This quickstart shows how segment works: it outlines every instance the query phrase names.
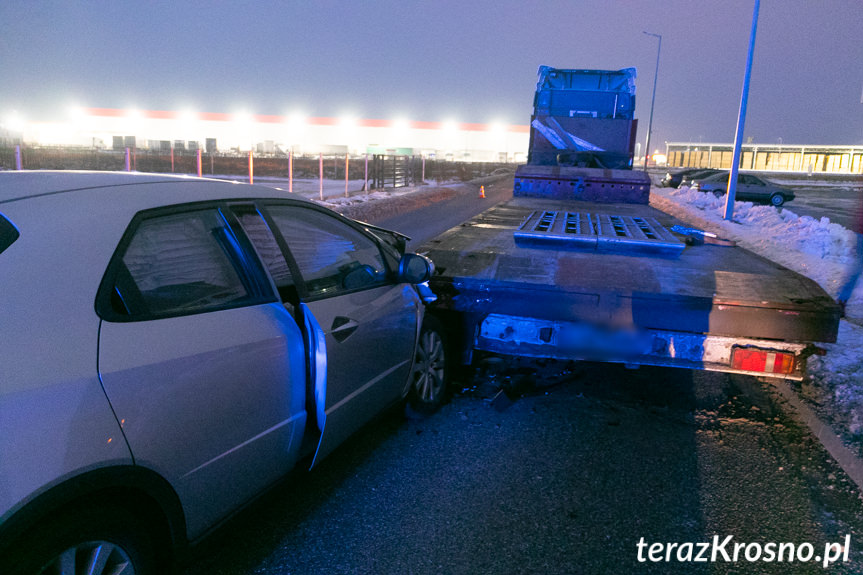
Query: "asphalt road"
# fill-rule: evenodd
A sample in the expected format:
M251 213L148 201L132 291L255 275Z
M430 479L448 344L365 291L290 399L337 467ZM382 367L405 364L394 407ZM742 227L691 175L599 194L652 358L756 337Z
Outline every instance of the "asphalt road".
M831 222L839 224L858 233L863 233L860 227L863 220L863 184L852 185L811 186L794 184L789 186L795 191L795 199L787 204L785 208L801 216L806 215L819 219L827 216Z
M513 179L509 177L483 186L484 197L480 197L480 185L469 186L450 200L430 205L420 209L391 218L373 222L378 225L405 233L412 238L407 249L416 248L449 229L466 221L497 203L512 198Z
M814 439L779 410L768 389L754 379L680 370L646 369L630 371L611 365L521 364L509 370L510 379L527 376L520 399L495 401L496 384L507 378L507 370L481 375L432 418L416 418L396 410L370 425L338 450L315 471L293 477L226 526L200 551L195 565L185 574L439 574L768 573L863 573L863 512L858 492ZM825 571L820 564L725 562L712 563L638 562L638 542L710 543L715 535L734 542L811 544L819 557L828 542L852 540L848 563L836 563Z
M427 574L782 573L863 573L863 508L859 492L807 430L787 415L769 386L754 378L704 372L653 368L630 371L618 366L528 361L507 365L488 361L463 378L453 400L435 415L424 418L397 408L363 429L310 473L299 472L228 523L198 549L184 575L317 574ZM709 543L734 537L725 549L732 553L734 543L792 543L805 554L811 543L813 559L810 563L746 562L742 550L737 562L687 562L649 561L647 545L639 562L638 543ZM506 184L487 186L485 201L470 193L381 224L408 232L420 243L464 219L508 194ZM822 556L827 542L842 542L850 535L849 561L824 568L814 558ZM514 390L509 397L498 392L501 386Z

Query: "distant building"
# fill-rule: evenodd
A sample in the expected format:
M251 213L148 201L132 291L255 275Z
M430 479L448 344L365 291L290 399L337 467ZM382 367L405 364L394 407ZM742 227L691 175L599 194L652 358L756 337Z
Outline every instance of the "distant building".
M749 143L742 145L740 169L785 172L863 174L863 146L834 146L763 144ZM729 144L666 142L667 167L697 167L721 169L730 169L733 157L733 145Z
M210 113L192 115L165 111L131 111L102 108L83 110L69 123L31 123L24 132L24 141L36 145L86 146L97 140L112 142L114 148L137 146L141 149L163 149L163 142L171 142L174 151L197 150L204 141L207 153L253 151L258 154L285 154L291 150L296 154L357 154L394 153L389 150L410 150L417 155L453 160L508 162L526 162L529 134L528 125L482 124L394 120L314 118L262 115L237 116L228 114Z

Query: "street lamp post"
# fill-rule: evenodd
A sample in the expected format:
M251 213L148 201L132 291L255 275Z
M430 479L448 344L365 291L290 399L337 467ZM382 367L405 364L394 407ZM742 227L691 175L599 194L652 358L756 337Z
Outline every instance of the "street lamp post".
M742 144L748 101L751 71L753 62L758 19L760 4L760 0L755 0L748 52L741 97L732 161L727 187L726 200L724 215L724 220L732 220L734 204L736 196L737 183L740 159L742 151Z
M653 90L649 120L646 139L644 161L644 171L647 172L650 144L654 106L655 102L656 88L661 50L661 43L662 37L661 35L643 31L644 34L658 38L658 44L656 66L654 78Z

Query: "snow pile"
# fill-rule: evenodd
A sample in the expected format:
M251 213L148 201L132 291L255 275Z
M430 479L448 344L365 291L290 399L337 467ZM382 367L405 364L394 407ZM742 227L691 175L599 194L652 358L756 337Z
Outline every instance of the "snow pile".
M347 197L331 197L321 201L313 198L315 202L333 209L350 205L391 198L394 194L387 192L380 191L370 192L371 193L358 194Z
M347 197L329 196L322 200L312 197L311 199L319 204L338 211L338 208L380 200L391 199L395 197L405 196L419 192L435 191L445 186L461 186L463 182L441 182L433 184L426 184L414 186L409 186L397 188L388 188L381 190L366 192L353 192Z
M725 198L693 191L686 187L678 189L653 187L650 204L693 225L736 241L743 247L812 279L835 299L859 256L856 234L826 218L817 219L807 216L799 216L787 208L779 210L771 206L755 205L749 202L735 202L733 222L724 220ZM836 344L823 344L827 351L826 357L812 356L807 366L815 402L820 414L839 427L842 435L856 443L859 451L863 452L863 326L863 278L861 278L848 301L845 313L849 321L841 320Z
M814 356L809 359L807 366L810 377L817 387L814 400L819 404L819 410L833 422L842 426L854 438L859 441L863 440L863 327L841 320L836 344L826 344L827 356Z

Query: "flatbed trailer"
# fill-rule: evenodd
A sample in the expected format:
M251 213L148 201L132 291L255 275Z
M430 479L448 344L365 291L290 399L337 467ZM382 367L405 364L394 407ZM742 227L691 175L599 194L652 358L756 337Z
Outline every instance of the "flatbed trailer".
M669 366L800 379L805 375L805 358L817 350L816 342L835 342L841 309L814 281L731 243L672 231L687 224L645 203L615 203L519 196L495 206L418 248L435 262L436 271L429 285L438 298L431 308L448 322L460 342L463 362L470 363L474 350L508 355Z

